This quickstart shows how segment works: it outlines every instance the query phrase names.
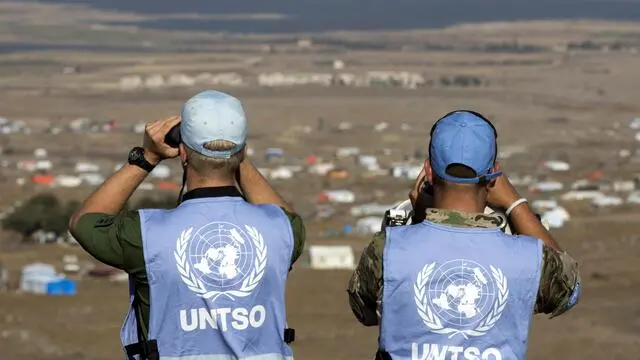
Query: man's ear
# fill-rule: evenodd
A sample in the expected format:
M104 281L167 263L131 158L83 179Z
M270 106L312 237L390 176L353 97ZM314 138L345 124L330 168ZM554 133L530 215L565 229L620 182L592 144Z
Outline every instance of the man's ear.
M246 158L247 156L247 146L245 145L237 154L238 157L241 164Z
M186 149L184 145L183 143L179 144L179 155L181 162L183 165L187 164L187 158Z
M491 173L496 173L501 171L501 167L499 163L497 162L496 161L491 171ZM497 179L493 179L487 183L487 188L492 188L495 186Z
M500 163L496 161L494 164L493 169L492 167L492 172L498 172L502 170Z
M425 160L424 165L425 180L423 181L429 184L433 184L433 171L431 166L429 160Z

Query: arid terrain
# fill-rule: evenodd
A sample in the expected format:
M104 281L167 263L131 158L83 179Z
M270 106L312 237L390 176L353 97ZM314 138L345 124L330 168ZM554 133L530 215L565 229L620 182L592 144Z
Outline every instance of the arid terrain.
M405 198L412 180L369 174L354 167L354 159L333 159L337 147L357 146L363 154L376 155L384 169L413 156L417 149L425 155L430 127L437 118L453 109L468 108L487 114L498 129L500 150L523 148L518 154L504 154L501 160L508 174L570 183L599 168L608 180L633 180L640 164L635 130L629 129L629 122L640 114L637 90L640 83L640 24L587 21L563 22L534 22L464 25L438 30L395 32L337 32L324 34L248 36L193 32L173 32L101 26L101 22L116 21L132 15L62 8L55 5L8 5L0 2L0 44L8 49L0 52L0 117L26 123L31 133L0 134L0 157L8 166L0 168L0 210L37 193L52 192L64 199L84 199L95 187L55 188L29 182L21 185L15 180L32 176L16 167L18 161L32 158L34 149L45 148L56 172L69 172L74 160L98 163L106 177L142 137L128 129L135 124L177 114L183 102L198 91L211 88L232 93L244 102L250 121L250 141L256 163L263 167L273 166L261 156L267 148L283 148L287 164L302 164L310 154L351 169L347 179L331 179L302 172L290 179L274 180L276 187L305 217L309 244L348 244L354 247L357 259L370 236L328 236L327 231L355 221L347 204L336 204L333 218L317 219L318 194L325 189L351 189L357 196L356 203L378 202L391 203ZM632 299L640 295L640 205L629 203L597 210L584 201L562 202L572 218L552 234L581 264L584 289L580 306L551 321L540 315L535 319L529 345L529 360L637 359L640 352L640 305ZM0 360L120 359L118 331L127 306L127 285L89 277L78 277L78 295L70 297L39 296L16 291L22 265L38 261L61 267L63 254L76 254L87 264L94 263L78 246L20 244L20 237L11 231L0 231L0 264L10 270L10 290L0 294ZM297 339L293 346L297 359L371 359L376 349L377 329L362 327L351 314L345 292L350 270L312 270L306 254L292 270L287 292L289 324L297 329ZM255 78L263 73L363 73L382 70L420 73L426 82L415 89L387 86L298 85L267 88L256 85ZM249 80L243 85L198 84L122 91L121 77L204 73L236 73ZM99 122L115 121L124 131L74 133L49 131L83 116ZM542 160L561 160L571 164L571 171L555 173L539 170ZM561 192L535 193L522 186L522 193L529 199L560 199ZM480 80L478 86L456 86L444 80L462 76ZM171 163L174 180L180 181L179 164ZM10 48L10 44L33 44L33 49ZM387 129L375 132L374 125L387 122ZM349 130L337 129L344 121L353 124ZM337 58L344 62L344 68L334 65ZM164 193L177 196L176 189Z

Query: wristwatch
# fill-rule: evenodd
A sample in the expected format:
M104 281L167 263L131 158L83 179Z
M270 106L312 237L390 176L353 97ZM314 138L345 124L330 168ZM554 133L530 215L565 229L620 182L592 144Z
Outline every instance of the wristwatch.
M129 152L128 159L128 164L137 166L150 173L156 166L147 161L144 156L144 149L141 147L135 147Z

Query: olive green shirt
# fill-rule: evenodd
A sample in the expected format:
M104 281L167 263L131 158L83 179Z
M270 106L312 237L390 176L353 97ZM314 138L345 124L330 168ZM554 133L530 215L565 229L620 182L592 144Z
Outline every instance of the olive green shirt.
M379 319L382 312L383 278L382 259L386 236L385 232L380 232L374 235L373 239L364 251L348 285L349 302L353 313L360 322L366 326L374 326L379 324ZM570 297L576 285L580 280L577 262L570 257L566 252L559 252L544 244L542 271L537 296L534 308L534 314L541 313L549 314L554 317L563 313L567 310ZM427 209L426 221L456 227L471 227L488 228L500 226L502 219L494 215L477 213L472 214L438 209Z
M138 211L131 211L117 216L101 213L91 213L83 215L78 221L73 231L73 235L77 242L91 255L98 260L113 267L123 270L129 274L133 280L135 288L135 296L139 307L137 311L139 315L138 322L141 326L142 335L146 337L148 327L149 311L149 287L145 265L141 232L141 225ZM289 219L292 229L294 243L291 261L291 266L299 258L304 248L306 233L302 218L299 215L283 210Z

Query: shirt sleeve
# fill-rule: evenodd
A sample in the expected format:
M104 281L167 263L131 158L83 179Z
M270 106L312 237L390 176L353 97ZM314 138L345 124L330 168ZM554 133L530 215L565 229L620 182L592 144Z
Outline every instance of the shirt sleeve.
M550 319L564 313L576 305L579 300L582 286L577 262L565 251L559 252L545 245L543 248L543 265L539 288L535 306L534 313L539 313L550 314Z
M306 231L303 220L298 214L294 213L288 211L283 208L283 210L287 216L290 222L292 230L293 235L294 243L291 261L292 266L299 258L303 252L306 240Z
M125 271L131 274L144 268L144 261L140 225L140 219L137 211L131 211L117 215L113 215L101 213L89 213L82 216L77 222L72 234L81 247L97 260L106 264Z
M364 250L357 266L353 273L348 285L349 304L354 315L364 326L374 326L379 324L377 309L378 309L378 303L382 290L382 257L386 235L383 231L375 234L372 241Z

